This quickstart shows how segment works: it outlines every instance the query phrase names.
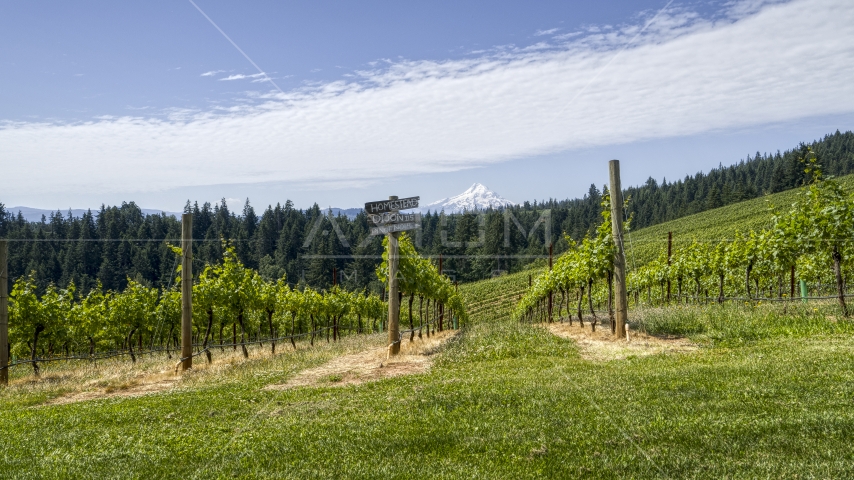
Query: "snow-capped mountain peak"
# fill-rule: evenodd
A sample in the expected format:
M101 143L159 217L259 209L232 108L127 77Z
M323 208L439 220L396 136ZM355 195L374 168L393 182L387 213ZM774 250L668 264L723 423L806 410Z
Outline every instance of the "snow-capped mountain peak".
M424 206L420 209L425 212L427 211L451 213L458 213L466 211L484 210L490 208L500 208L514 205L514 203L508 200L503 198L480 183L476 183L461 194L434 202Z

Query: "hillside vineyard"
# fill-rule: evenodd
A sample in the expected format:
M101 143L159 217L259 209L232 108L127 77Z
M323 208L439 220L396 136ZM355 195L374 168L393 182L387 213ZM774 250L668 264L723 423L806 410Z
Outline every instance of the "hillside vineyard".
M94 288L84 296L78 294L73 283L62 289L50 285L41 296L31 275L17 278L10 295L9 347L17 365L30 364L35 375L39 375L41 363L63 360L91 360L125 356L135 363L139 355L165 353L170 360L173 354L179 356L178 341L182 314L180 277L166 289L148 287L131 279L122 292ZM377 295L343 290L336 285L327 290L291 289L284 279L266 281L254 270L245 267L237 258L235 248L223 241L224 256L221 262L206 266L192 286L193 305L196 312L191 325L192 344L196 351L193 357L204 353L209 364L212 360L212 350L241 349L244 359L249 357L247 346L268 344L274 355L277 343L288 343L296 350L298 341L312 345L321 340L337 342L343 335L382 332L386 327L387 304ZM466 323L468 319L463 304L453 285L431 262L417 255L408 237L404 233L400 257L401 296L408 296L408 329L401 332L398 342L408 333L409 340ZM388 281L388 256L374 274L381 281ZM182 256L181 248L171 247L175 256ZM413 305L416 296L419 300L417 317Z
M658 258L631 270L627 284L636 305L653 305L739 301L792 301L798 295L806 300L811 290L814 296L828 295L838 301L842 317L850 316L846 296L848 279L851 273L851 246L854 235L854 195L846 192L837 180L825 177L816 156L808 149L800 160L806 184L800 188L793 203L780 210L771 207L769 228L735 233L733 238L696 238L674 251L668 245ZM553 268L538 276L518 304L515 316L529 321L553 319L551 300L557 292L561 297L557 311L559 317L566 300L567 313L572 320L571 298L577 301L576 316L582 322L583 298L595 320L594 302L607 302L609 314L613 317L611 282L613 274L614 241L608 228L610 224L609 197L605 194L602 205L602 222L594 235L587 236L559 258ZM593 287L603 280L607 283L596 294Z

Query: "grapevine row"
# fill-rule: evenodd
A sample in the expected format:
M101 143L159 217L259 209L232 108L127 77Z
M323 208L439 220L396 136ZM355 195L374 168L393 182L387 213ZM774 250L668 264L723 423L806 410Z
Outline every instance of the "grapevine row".
M130 278L125 291L115 292L95 288L83 297L79 296L73 283L64 288L50 287L39 297L34 276L30 275L16 280L10 295L9 349L14 357L29 358L35 374L39 373L38 359L63 357L99 358L114 352L127 353L135 363L138 352L148 347L148 352L164 349L171 358L172 349L178 349L178 332L181 316L181 296L180 275L172 287L164 290L148 287ZM324 292L291 289L284 279L273 282L266 281L255 271L246 267L238 260L233 247L225 245L223 263L204 268L193 286L193 339L211 361L210 347L218 333L219 345L224 345L223 332L231 326L232 345L241 347L244 356L248 356L247 345L263 337L269 339L274 354L278 337L288 338L296 349L295 338L308 335L313 346L317 334L325 331L335 342L340 338L345 322L358 333L375 331L386 315L385 303L376 295L345 291L336 287ZM180 249L172 248L180 255Z
M399 262L397 272L401 298L408 297L408 315L410 342L414 337L416 329L421 338L421 329L414 327L413 313L415 309L413 304L417 296L419 314L423 315L423 311L438 313L438 320L437 327L440 332L445 328L445 309L448 309L449 326L454 328L467 322L468 318L462 299L448 277L441 274L436 266L431 262L418 254L412 241L408 234L404 232L398 237L399 247ZM384 249L383 260L377 270L377 275L380 281L387 285L389 280L388 237L383 240Z
M854 266L854 196L845 192L835 179L823 177L814 155L809 154L802 160L812 181L800 189L794 202L783 212L771 206L769 228L735 234L734 238L711 242L694 241L669 255L665 251L655 260L629 272L627 283L630 298L637 304L666 304L674 298L681 303L691 297L696 302L706 301L711 290L719 303L736 297L751 301L764 297L791 298L795 292L795 278L811 285L831 285L844 317L849 313L845 298L846 275ZM577 300L576 311L580 321L585 297L595 322L594 297L603 298L610 305L614 255L616 251L611 233L610 198L605 194L602 203L602 221L594 235L589 235L577 243L568 238L570 250L559 258L552 269L537 277L516 307L516 318L532 321L548 317L547 299L560 292L559 311L572 299ZM593 294L593 285L606 280L607 290Z

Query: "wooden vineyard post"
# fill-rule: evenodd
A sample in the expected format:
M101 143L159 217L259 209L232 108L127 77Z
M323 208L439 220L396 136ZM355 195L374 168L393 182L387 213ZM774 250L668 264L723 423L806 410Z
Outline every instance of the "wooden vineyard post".
M623 232L623 201L620 181L619 160L611 160L609 164L612 231L616 249L614 260L614 274L616 307L615 316L616 327L614 333L617 338L626 338L627 308L626 273L626 267L622 236Z
M672 250L672 231L668 232L667 249L667 262L668 268L671 264ZM669 304L671 300L671 282L670 277L668 272L667 282L666 303Z
M388 312L389 354L394 355L398 354L400 350L399 316L400 308L399 284L398 279L399 251L398 232L391 232L387 234L388 236L388 255L389 271ZM398 196L390 196L388 200L397 200Z
M420 197L411 197L400 199L396 196L390 196L385 200L365 203L365 211L370 219L376 226L371 228L371 235L387 235L388 243L388 322L389 344L388 349L389 355L398 354L400 350L400 329L399 325L400 305L400 295L398 274L399 266L399 232L420 228L420 214L414 213L400 213L400 210L418 208Z
M552 324L553 318L553 294L552 290L549 290L548 299L548 322ZM553 270L553 245L551 242L549 245L549 271Z
M8 260L7 241L0 239L0 385L8 385L8 379L9 349L8 342Z
M181 283L182 314L181 321L181 338L182 348L181 352L182 362L182 370L186 370L192 368L192 284L193 280L192 269L192 214L186 213L182 215L182 260Z
M789 297L790 301L794 299L795 293L795 267L796 266L792 265L790 271L790 295Z
M455 312L453 315L453 327L455 330L459 328L458 321L458 314ZM455 292L458 292L458 282L454 281Z
M439 305L439 313L438 330L443 332L444 324L443 326L444 316L444 304L440 302ZM443 272L443 257L441 253L439 259L439 275L442 276Z

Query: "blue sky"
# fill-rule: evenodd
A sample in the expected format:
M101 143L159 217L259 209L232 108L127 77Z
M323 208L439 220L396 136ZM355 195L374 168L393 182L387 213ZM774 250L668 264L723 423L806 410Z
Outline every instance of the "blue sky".
M223 2L193 0L262 71L258 70L187 0L137 2L0 2L0 168L0 203L46 208L93 207L132 199L144 207L178 211L186 200L215 201L224 197L237 205L248 197L256 207L291 199L297 204L349 207L392 194L421 195L425 202L452 195L479 181L513 201L581 196L590 184L607 181L607 159L621 158L625 184L640 183L649 176L674 178L734 162L755 151L777 151L854 124L854 4L832 0L706 2L618 1L584 2Z
M0 19L0 61L6 74L0 77L0 102L3 119L20 120L49 119L85 121L97 116L137 114L139 109L200 108L232 104L250 89L265 91L258 83L221 80L234 75L252 75L260 73L186 0L155 0L144 2L25 2L3 1ZM529 3L453 1L408 2L378 1L245 2L198 0L197 4L284 90L299 88L307 83L339 80L355 70L370 69L373 62L432 59L438 61L476 56L470 52L502 45L528 46L543 39L536 32L560 27L565 32L582 26L630 22L644 9L661 8L666 2L623 1L585 2L558 1ZM217 72L207 77L199 76L207 72Z

